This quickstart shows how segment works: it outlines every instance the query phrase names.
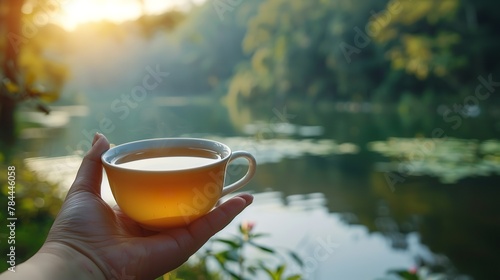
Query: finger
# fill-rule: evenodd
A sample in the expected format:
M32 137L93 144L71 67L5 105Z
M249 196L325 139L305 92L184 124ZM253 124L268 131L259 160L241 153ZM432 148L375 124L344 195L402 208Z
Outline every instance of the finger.
M96 133L93 140L93 144L91 148L88 153L84 157L75 179L74 183L70 189L68 195L76 191L87 191L95 194L100 196L100 192L102 177L102 169L101 156L105 151L109 149L109 143L105 136L101 134Z
M194 221L188 226L188 230L193 238L194 242L193 252L197 250L214 235L225 227L240 213L253 202L253 196L249 194L241 194L230 199L219 206L206 215Z
M241 194L230 199L204 216L192 222L191 224L184 228L173 229L147 238L142 244L148 253L148 262L144 264L144 278L151 278L165 273L176 268L183 263L214 235L225 227L242 211L253 202L253 196L249 194Z
M237 215L253 202L253 196L249 194L240 194L228 200L204 216L194 221L187 226L188 235L182 235L177 238L177 243L186 248L183 249L191 253L190 254L194 253L213 236L228 225Z

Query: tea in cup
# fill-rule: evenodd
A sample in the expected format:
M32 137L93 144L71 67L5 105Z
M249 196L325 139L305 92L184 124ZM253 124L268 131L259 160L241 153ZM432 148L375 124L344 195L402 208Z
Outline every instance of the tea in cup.
M256 160L250 153L242 151L232 152L227 145L212 140L191 138L160 138L132 142L116 146L105 152L101 158L110 186L113 195L120 209L128 216L139 223L144 227L155 230L186 225L210 211L216 204L220 198L241 188L248 183L255 173L256 167ZM238 158L245 158L249 163L247 172L242 178L230 185L224 187L224 183L228 164Z

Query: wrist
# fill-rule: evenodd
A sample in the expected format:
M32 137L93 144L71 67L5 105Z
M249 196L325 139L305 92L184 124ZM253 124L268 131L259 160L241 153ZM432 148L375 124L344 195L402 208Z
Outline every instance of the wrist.
M56 273L67 276L59 279L101 279L105 280L105 276L101 270L93 261L83 254L72 247L63 244L52 242L44 244L39 252L40 257L53 258L58 265Z
M45 280L72 279L101 279L105 279L104 275L97 265L86 256L74 249L66 245L57 243L45 243L42 247L36 254L24 263L20 264L16 269L16 273L8 271L4 273L0 279L4 279L3 276L11 276L6 279L41 279Z

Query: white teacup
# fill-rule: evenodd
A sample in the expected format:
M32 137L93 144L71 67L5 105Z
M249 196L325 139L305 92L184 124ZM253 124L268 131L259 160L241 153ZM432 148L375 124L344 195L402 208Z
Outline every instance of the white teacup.
M108 178L112 193L118 205L125 214L145 227L152 229L159 229L186 225L195 219L209 212L221 197L239 189L248 183L254 175L256 170L256 162L254 157L247 152L241 151L232 152L230 148L224 144L212 140L189 138L160 138L127 143L113 147L104 153L101 159ZM244 158L248 160L249 166L245 175L238 181L224 188L226 169L229 163L238 158Z

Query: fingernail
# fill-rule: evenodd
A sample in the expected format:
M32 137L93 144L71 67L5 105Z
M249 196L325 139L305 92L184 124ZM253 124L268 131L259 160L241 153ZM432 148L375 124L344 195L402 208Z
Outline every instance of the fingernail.
M245 199L246 203L247 206L251 204L252 204L254 197L251 195L249 194L243 197Z
M101 134L98 132L96 132L93 139L92 146L97 142L102 135L103 134Z

